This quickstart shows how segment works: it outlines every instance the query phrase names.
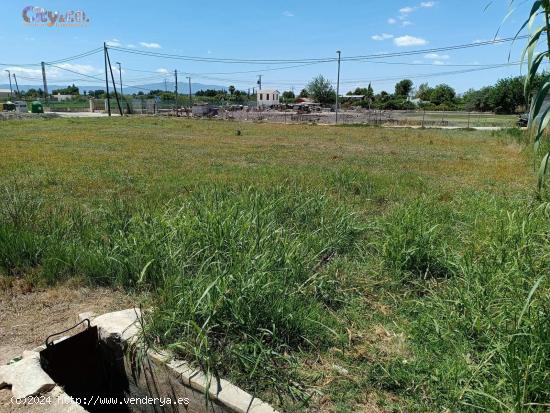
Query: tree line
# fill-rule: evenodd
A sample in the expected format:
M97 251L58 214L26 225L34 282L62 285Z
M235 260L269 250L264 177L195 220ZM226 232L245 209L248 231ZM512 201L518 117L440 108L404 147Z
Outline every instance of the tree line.
M403 79L395 84L393 92L382 91L375 93L371 85L354 89L339 99L343 108L360 106L364 108L386 110L412 110L416 109L439 110L463 110L511 114L525 111L527 101L535 90L539 90L548 74L542 73L535 78L526 94L524 90L524 77L520 76L500 79L492 86L484 87L478 90L470 89L460 97L453 88L446 84L439 84L432 87L427 83L423 83L416 87L411 79ZM296 96L293 91L284 91L281 95L281 103L292 104L301 99L310 99L323 105L334 105L336 101L336 92L331 82L322 75L318 75L310 81L304 89ZM207 101L243 104L255 99L256 95L250 95L245 91L238 90L235 86L231 85L226 89L219 90L211 89L197 91L194 95ZM53 90L52 94L72 95L76 98L91 97L99 99L107 97L104 90L89 90L81 95L78 87L73 84L64 88ZM150 90L145 92L141 91L131 95L138 98L159 98L165 101L175 101L175 93L161 90ZM43 90L32 88L22 92L22 97L35 99L43 96Z
M526 94L524 88L524 77L520 76L500 79L492 86L484 87L478 90L472 89L460 96L456 93L455 89L447 84L438 84L432 87L427 83L423 83L416 87L411 79L404 79L396 83L392 93L383 90L376 95L370 83L367 87L358 87L340 98L343 107L360 106L364 108L387 110L412 110L420 108L430 110L460 110L490 112L505 114L513 114L525 111L527 102L535 91L543 85L547 74L537 75L537 77ZM297 97L290 91L282 92L283 103L294 103L300 98L309 98L324 105L334 105L336 100L336 93L330 81L320 75L311 80Z

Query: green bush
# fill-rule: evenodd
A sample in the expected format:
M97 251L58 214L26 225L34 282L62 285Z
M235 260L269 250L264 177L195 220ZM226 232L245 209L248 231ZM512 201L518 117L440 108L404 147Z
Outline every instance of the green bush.
M251 390L267 390L287 394L299 391L293 371L295 353L308 349L318 349L339 344L343 329L333 312L343 300L344 295L334 274L323 271L334 257L347 254L354 249L355 241L360 232L353 214L337 205L322 193L296 188L279 187L268 190L203 188L182 199L173 200L169 205L129 207L121 202L114 202L101 209L88 212L60 208L47 210L35 208L31 220L21 206L30 203L14 194L8 204L8 213L0 216L0 265L9 273L33 267L49 283L73 276L80 276L95 284L120 286L152 293L153 310L147 328L147 337L202 366L206 371L232 377Z
M381 233L386 260L395 270L420 275L428 268L441 268L443 274L448 274L448 257L452 257L452 277L438 283L425 283L422 297L407 298L409 291L403 291L402 315L408 320L407 331L412 352L406 364L401 357L374 368L377 383L390 391L408 393L412 387L417 389L418 410L429 411L448 408L454 411L488 411L541 412L546 410L550 401L550 284L547 273L550 267L550 245L547 241L550 228L543 208L533 209L523 201L506 200L481 193L464 193L442 209L439 201L422 201L406 206L385 218L384 223L389 231Z
M392 212L379 230L383 239L381 246L381 254L387 267L393 270L396 275L408 279L422 279L448 277L453 274L453 265L447 256L448 246L444 234L448 229L444 227L448 223L443 219L441 211L434 210L434 206L425 201L420 200Z

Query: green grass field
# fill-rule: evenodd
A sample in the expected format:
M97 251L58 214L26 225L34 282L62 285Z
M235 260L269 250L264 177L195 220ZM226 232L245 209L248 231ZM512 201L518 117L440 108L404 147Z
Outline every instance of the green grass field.
M153 343L168 348L212 373L226 377L285 411L404 412L547 411L550 401L550 282L549 205L537 198L530 152L521 131L479 132L264 124L143 118L105 119L62 119L0 123L2 158L0 165L0 270L5 288L18 277L40 286L77 280L85 284L119 287L135 293L148 309L146 337Z

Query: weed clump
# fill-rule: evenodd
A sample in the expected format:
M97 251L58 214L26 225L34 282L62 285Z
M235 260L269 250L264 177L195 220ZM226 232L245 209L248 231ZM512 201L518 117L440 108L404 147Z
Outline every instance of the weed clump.
M391 212L382 223L379 230L383 240L380 244L380 252L386 266L397 276L405 280L413 280L450 277L454 272L453 264L448 255L448 245L449 241L445 234L449 232L448 223L445 219L444 211L434 209L434 205L432 205L425 200L420 200Z
M334 257L350 253L361 230L353 213L337 205L321 192L279 187L270 190L205 188L191 192L189 196L155 207L130 207L119 200L93 212L66 209L36 210L32 221L18 211L19 205L28 201L13 198L7 213L1 216L0 235L1 264L8 272L32 267L49 283L73 276L83 277L93 284L118 286L150 292L153 308L146 331L151 340L198 364L208 373L232 377L252 391L264 390L301 398L301 390L294 372L296 353L340 344L343 330L333 310L341 300L338 280L325 269Z

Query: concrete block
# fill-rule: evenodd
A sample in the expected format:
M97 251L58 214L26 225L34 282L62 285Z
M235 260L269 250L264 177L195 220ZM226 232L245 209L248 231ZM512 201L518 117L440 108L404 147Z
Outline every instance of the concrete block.
M40 365L40 357L38 352L26 351L21 360L12 364L0 366L0 388L11 385L12 389L12 393L15 398L20 399L33 395L42 394L51 390L55 387L55 383L42 369Z

